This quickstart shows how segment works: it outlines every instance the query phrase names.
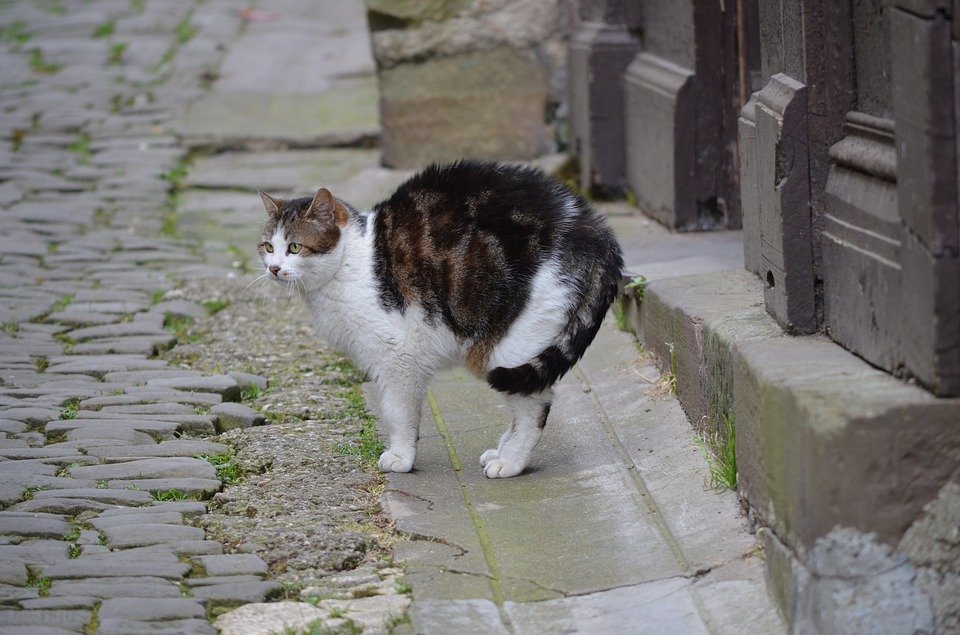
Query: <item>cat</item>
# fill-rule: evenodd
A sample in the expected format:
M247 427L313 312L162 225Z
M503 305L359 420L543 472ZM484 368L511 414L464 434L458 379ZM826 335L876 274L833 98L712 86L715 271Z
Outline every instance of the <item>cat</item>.
M349 355L375 384L389 439L377 465L385 472L408 472L414 466L422 401L429 381L438 370L460 361L504 396L514 420L495 448L483 452L479 462L487 478L512 477L525 470L546 423L553 395L552 387L580 358L596 335L606 311L617 295L623 261L617 240L603 218L581 197L538 169L498 163L465 160L446 166L433 165L407 180L387 199L362 213L323 187L312 197L281 200L259 192L268 215L258 248L268 277L297 288L309 307L320 336Z

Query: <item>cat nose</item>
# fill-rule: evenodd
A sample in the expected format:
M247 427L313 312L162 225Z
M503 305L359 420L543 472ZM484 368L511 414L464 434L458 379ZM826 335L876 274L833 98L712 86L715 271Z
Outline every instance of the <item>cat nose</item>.
M270 265L268 269L273 275L277 276L280 269L281 268L277 265Z

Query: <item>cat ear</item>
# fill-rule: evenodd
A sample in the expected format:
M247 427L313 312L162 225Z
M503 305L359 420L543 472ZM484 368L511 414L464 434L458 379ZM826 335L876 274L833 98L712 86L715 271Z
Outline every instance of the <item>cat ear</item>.
M319 220L329 216L339 226L345 226L348 221L348 213L345 207L338 201L334 197L328 189L320 187L304 214L314 214Z
M266 211L269 215L274 216L278 215L284 201L277 199L275 199L259 189L257 191L260 196Z

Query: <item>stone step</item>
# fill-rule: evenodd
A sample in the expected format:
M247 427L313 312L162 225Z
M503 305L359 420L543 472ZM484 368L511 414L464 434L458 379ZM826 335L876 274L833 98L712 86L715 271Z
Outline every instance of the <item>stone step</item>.
M883 620L906 616L923 622L930 603L914 582L913 566L896 548L906 532L923 521L923 509L956 474L960 458L957 425L960 420L960 399L939 399L922 389L876 369L821 335L797 337L785 334L764 310L762 281L746 271L731 270L661 278L647 283L639 307L633 298L625 302L629 326L665 372L674 374L677 395L690 421L707 430L722 433L726 421L734 426L739 489L760 522L769 575L778 604L794 624L815 624L815 611L846 611L851 620L861 620L858 610L870 605L870 630L885 631ZM841 607L828 589L857 596L857 600ZM813 598L831 596L830 606L820 605Z

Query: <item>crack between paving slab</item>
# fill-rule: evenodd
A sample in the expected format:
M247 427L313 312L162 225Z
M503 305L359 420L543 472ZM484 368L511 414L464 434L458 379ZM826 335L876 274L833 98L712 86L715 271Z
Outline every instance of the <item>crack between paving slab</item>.
M428 389L427 397L436 427L443 440L458 483L460 487L462 496L476 534L480 543L484 558L490 574L488 582L502 623L509 633L514 633L515 629L509 616L504 609L504 595L500 581L501 577L500 569L491 542L473 502L472 497L462 478L462 465L458 455L452 443L451 437L437 401L432 391Z
M453 555L454 558L458 558L467 554L468 550L457 544L439 537L429 535L416 532L409 532L405 531L401 533L410 541L429 542L443 545L457 550L460 552Z
M427 511L432 511L434 506L434 502L430 500L418 495L399 489L392 488L388 488L385 493L394 493L409 497L423 502L427 504Z

